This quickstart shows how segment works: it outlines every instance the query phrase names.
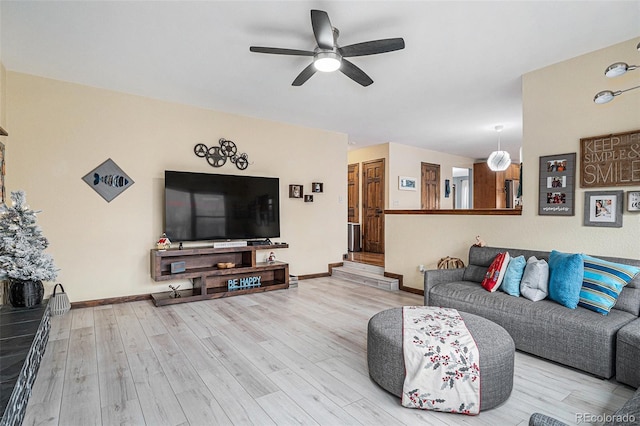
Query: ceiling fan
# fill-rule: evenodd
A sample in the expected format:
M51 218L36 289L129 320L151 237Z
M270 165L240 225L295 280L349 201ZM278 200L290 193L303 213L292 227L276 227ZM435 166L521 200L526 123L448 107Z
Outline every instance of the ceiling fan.
M312 51L281 48L250 46L250 52L313 57L314 61L301 72L292 83L293 86L301 86L317 71L330 72L338 70L362 86L368 86L374 82L364 71L345 58L378 54L400 50L405 47L404 40L400 38L383 39L359 43L341 47L336 43L340 32L331 25L327 12L319 10L311 10L311 21L314 35L318 46Z

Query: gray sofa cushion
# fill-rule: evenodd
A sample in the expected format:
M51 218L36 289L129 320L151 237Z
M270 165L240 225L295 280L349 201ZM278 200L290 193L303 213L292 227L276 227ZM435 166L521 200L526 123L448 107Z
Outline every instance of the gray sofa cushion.
M428 305L449 307L482 316L497 323L507 330L514 340L517 349L586 371L598 376L608 378L614 375L615 344L617 330L638 317L629 313L614 309L606 316L600 315L581 307L571 310L549 300L534 302L524 298L516 298L503 293L489 293L477 283L466 281L458 281L434 285L429 292Z

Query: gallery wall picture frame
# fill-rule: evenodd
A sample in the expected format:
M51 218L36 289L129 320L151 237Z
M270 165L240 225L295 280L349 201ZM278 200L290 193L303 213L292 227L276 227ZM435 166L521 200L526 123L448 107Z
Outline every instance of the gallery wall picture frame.
M623 191L588 191L584 193L584 226L610 227L622 227Z
M416 191L417 189L417 182L416 178L412 177L403 176L399 176L399 182L398 186L399 190Z
M627 191L627 211L632 212L640 212L640 191Z
M564 154L541 156L539 159L539 205L538 214L552 216L575 216L575 186L576 164L576 153L566 153Z
M319 182L313 182L312 184L312 188L311 192L316 193L322 193L323 191L323 183Z
M640 129L633 131L589 137L580 139L580 187L585 188L631 186L640 185L640 176L637 172L638 148L638 142L640 138Z
M304 195L304 202L313 202L313 195Z
M293 184L289 186L289 198L297 198L295 199L303 198L303 185Z
M110 202L135 183L111 158L109 158L85 175L82 179L86 183L108 202Z

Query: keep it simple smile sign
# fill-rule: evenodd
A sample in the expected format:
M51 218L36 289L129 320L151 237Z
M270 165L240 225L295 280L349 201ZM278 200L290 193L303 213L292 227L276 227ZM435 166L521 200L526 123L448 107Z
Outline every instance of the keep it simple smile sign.
M630 132L586 138L581 139L581 187L585 188L594 187L627 186L640 185L640 130Z

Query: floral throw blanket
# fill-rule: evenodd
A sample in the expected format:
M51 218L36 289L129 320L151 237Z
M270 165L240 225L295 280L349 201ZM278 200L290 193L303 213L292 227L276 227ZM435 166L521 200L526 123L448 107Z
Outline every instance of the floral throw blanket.
M473 415L478 414L480 410L480 386L479 353L475 342L456 309L421 306L403 306L403 348L406 374L403 388L402 405L406 407Z

